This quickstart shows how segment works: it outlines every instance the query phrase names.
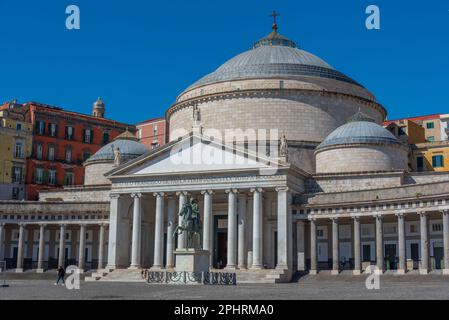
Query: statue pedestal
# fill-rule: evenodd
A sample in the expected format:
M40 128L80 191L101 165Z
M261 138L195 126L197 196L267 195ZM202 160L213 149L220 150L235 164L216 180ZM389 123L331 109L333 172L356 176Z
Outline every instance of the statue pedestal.
M210 255L209 251L200 250L194 249L178 249L174 252L175 258L175 272L191 272L196 273L209 272L209 259Z

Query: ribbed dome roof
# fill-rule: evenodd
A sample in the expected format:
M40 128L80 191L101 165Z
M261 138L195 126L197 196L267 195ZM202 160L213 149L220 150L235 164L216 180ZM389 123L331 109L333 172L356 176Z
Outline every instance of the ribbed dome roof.
M108 144L103 147L97 152L87 160L88 162L102 160L114 160L114 149L119 148L123 162L126 162L130 160L138 157L150 151L145 145L139 142L135 138L131 133L128 131L117 137L114 141Z
M391 132L379 125L373 120L364 114L360 112L348 120L346 124L338 128L329 135L316 149L321 149L333 146L358 143L365 144L377 144L381 143L401 145L401 143Z
M190 87L189 89L198 86L217 82L235 80L261 78L293 78L296 76L313 76L334 79L360 85L353 80L343 74L318 57L306 51L299 49L296 43L281 35L280 35L275 28L271 34L255 43L252 49L237 56L225 63L214 72L204 77Z

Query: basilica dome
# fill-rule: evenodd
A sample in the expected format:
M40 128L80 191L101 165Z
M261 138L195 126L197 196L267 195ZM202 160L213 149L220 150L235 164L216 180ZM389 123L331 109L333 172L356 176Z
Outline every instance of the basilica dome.
M309 52L299 49L296 43L273 30L270 35L255 43L251 50L242 53L225 63L214 72L204 77L197 82L193 84L190 88L207 84L224 81L248 79L273 78L280 77L294 79L295 77L308 76L312 76L338 80L358 85L356 82L335 69L322 59Z
M149 149L144 144L140 143L132 133L127 131L116 137L113 142L111 142L103 147L92 156L84 163L85 169L85 185L103 185L110 184L110 181L104 177L104 174L110 171L114 168L115 150L118 149L120 153L121 160L121 164L125 163L149 152Z
M193 125L200 125L204 133L212 130L215 137L218 132L222 134L221 138L225 140L224 134L231 132L243 132L249 136L262 130L277 131L277 136L285 135L290 144L289 157L295 166L314 174L315 166L314 149L331 133L359 110L366 114L378 124L382 123L386 117L386 110L367 89L317 56L300 48L296 43L278 32L277 25L273 25L273 30L269 35L254 43L251 49L232 58L190 86L177 97L176 102L165 112L169 130L169 140L174 141L192 131Z
M360 112L354 116L349 118L347 123L334 131L316 148L316 170L317 174L330 173L366 172L383 171L407 170L408 166L408 148L399 141L393 134L383 127L378 124L371 118Z

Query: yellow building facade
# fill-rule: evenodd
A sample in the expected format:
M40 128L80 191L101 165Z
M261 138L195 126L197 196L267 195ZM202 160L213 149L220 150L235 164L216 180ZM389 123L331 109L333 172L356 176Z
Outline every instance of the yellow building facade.
M20 200L25 199L25 188L24 183L26 175L27 158L31 156L32 148L32 124L27 121L26 112L25 108L15 103L8 103L0 107L0 200Z
M422 143L416 144L412 146L411 163L413 170L419 172L427 171L442 172L449 171L449 141L441 141L437 142L432 142Z

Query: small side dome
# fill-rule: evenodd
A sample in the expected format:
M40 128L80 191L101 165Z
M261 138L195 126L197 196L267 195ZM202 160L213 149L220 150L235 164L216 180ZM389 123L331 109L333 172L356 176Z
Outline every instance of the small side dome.
M85 169L85 185L105 185L110 184L110 181L104 177L104 174L112 170L116 165L115 161L116 159L116 154L118 151L120 158L120 165L149 152L149 149L144 144L140 143L132 133L127 131L120 135L110 143L104 146L84 163Z
M338 128L327 137L317 148L315 153L316 159L316 170L317 174L330 173L371 172L382 172L408 169L408 148L404 145L390 132L378 124L372 119L361 112L350 118L346 124Z
M136 158L148 152L149 150L144 144L140 143L136 137L130 132L126 131L120 135L113 141L103 147L85 162L89 162L101 160L114 160L115 156L114 151L117 147L120 151L121 157L123 163Z

